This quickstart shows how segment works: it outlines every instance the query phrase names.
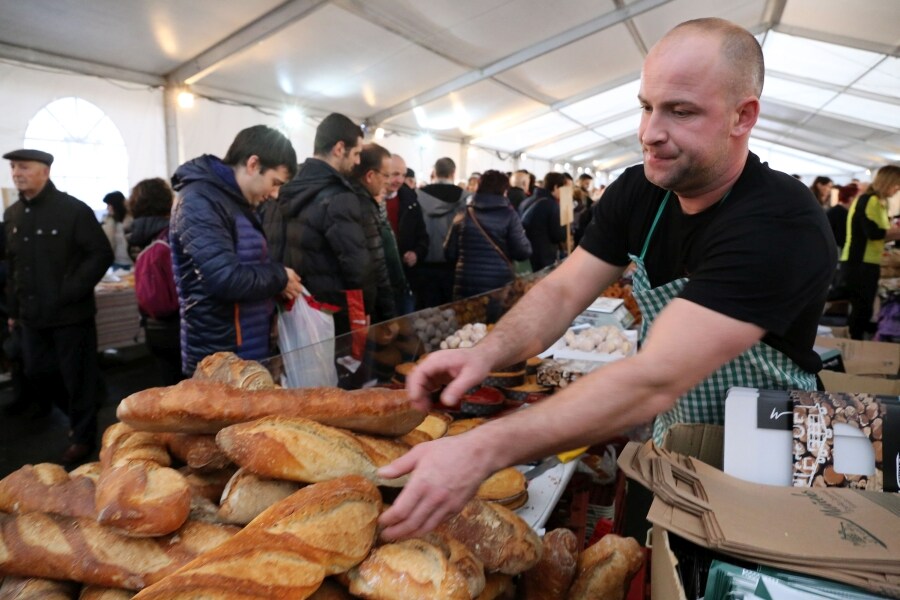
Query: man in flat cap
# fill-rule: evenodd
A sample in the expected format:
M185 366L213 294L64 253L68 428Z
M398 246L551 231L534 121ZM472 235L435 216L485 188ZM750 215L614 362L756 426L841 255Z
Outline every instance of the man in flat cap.
M7 296L10 328L20 326L25 376L33 396L45 410L56 400L70 419L70 444L61 458L62 463L72 465L85 461L94 450L96 436L100 375L97 359L94 288L113 261L112 250L92 210L83 202L57 189L50 179L51 154L37 150L25 149L7 153L2 157L10 161L13 181L20 198L4 212L8 267ZM61 374L67 397L62 400L48 385Z

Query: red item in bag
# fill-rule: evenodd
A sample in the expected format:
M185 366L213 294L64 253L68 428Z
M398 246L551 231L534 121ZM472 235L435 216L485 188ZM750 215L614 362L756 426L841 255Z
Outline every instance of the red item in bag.
M351 353L353 357L358 360L362 359L364 352L366 343L368 326L368 318L365 312L365 308L362 290L345 290L347 301L348 316L352 337Z

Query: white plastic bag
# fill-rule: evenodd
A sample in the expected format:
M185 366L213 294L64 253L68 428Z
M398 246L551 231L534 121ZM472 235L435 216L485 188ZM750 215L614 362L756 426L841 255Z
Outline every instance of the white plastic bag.
M314 307L319 305L304 287L301 295L293 304L290 310L279 309L278 322L278 343L282 356L286 378L286 387L293 388L306 387L337 386L338 378L334 360L334 323L332 315Z

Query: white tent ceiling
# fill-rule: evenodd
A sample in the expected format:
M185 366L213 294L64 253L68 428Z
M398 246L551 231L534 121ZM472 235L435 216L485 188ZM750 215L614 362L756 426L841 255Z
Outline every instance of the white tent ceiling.
M679 21L704 16L725 17L753 31L762 42L768 68L760 119L751 146L765 158L778 157L808 174L850 175L900 158L900 0L469 0L211 0L0 0L0 58L57 67L116 79L173 88L187 85L200 95L272 108L297 107L314 116L338 110L372 126L407 132L422 132L515 156L521 153L563 164L613 171L641 160L636 134L639 117L636 96L641 62L648 48Z

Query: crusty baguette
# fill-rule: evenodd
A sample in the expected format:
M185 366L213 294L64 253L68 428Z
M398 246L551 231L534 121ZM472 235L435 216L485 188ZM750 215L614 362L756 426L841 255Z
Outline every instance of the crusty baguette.
M137 429L151 431L166 431L188 433L215 433L226 426L275 415L308 418L325 424L365 433L390 436L403 436L423 421L425 414L413 407L405 391L376 388L348 391L337 388L305 388L301 389L241 390L223 384L186 379L175 386L164 388L152 388L135 393L121 401L117 410L117 418Z
M126 461L106 469L101 473L96 489L97 521L131 536L162 536L173 532L184 524L189 515L191 503L191 488L181 473L169 467L163 467L151 461L133 460Z
M427 432L417 429L412 429L414 430L396 439L399 441L410 446L411 447L425 442L433 441L433 439Z
M350 474L361 475L380 485L399 487L405 483L406 477L387 480L378 477L376 471L406 453L410 446L397 441L357 434L301 418L267 417L254 422L234 425L221 430L217 436L217 443L226 455L237 464L263 477L304 482L319 482Z
M309 598L309 600L353 600L354 597L347 591L345 587L328 577L322 584Z
M85 586L78 597L78 600L129 600L134 597L135 592L128 590L95 586Z
M376 600L430 598L446 600L471 600L466 580L457 568L451 563L442 549L421 539L408 539L376 548L357 566L352 568L345 575L350 593L361 598Z
M79 585L75 582L36 578L7 577L0 579L0 600L73 600L77 597Z
M95 499L95 483L90 477L67 473L61 465L42 463L35 465L26 465L11 473L0 481L0 512L15 513L44 512L73 517L96 518Z
M377 488L363 477L350 476L306 487L266 510L233 538L216 549L199 557L171 576L139 593L135 600L171 600L201 598L228 600L251 598L288 599L306 599L319 587L326 576L341 573L362 561L373 546L381 501Z
M172 455L194 470L215 470L222 469L230 465L230 461L221 451L216 444L214 435L204 435L169 433L159 433L160 437L165 443Z
M151 461L161 466L168 467L171 463L171 458L163 441L157 434L141 431L137 431L123 423L114 423L107 428L102 437L100 456L101 465L105 469L133 460L140 460Z
M541 555L541 540L528 524L512 511L498 504L486 502L473 498L464 507L461 512L439 526L438 530L445 531L466 545L483 563L486 570L513 575L526 571L537 563Z
M224 490L228 482L237 471L237 467L232 465L223 469L198 471L194 470L189 467L182 467L179 471L184 477L191 489L192 495L198 495L203 497L218 505Z
M482 593L478 596L476 600L511 600L515 597L516 587L513 576L500 573L489 573L486 577L486 584Z
M229 481L222 493L218 514L219 519L224 522L240 525L246 525L270 506L296 492L300 486L298 482L263 478L248 470L240 468Z
M602 598L610 600L622 600L626 594L631 580L643 564L643 554L637 541L633 538L625 538L612 534L608 534L599 541L585 550L578 559L577 574L569 596L570 600L590 600L596 598Z
M218 546L238 531L237 527L194 522L188 522L176 533L161 538L136 538L125 536L90 519L63 517L40 513L13 515L0 513L0 572L20 576L65 579L98 586L140 589L172 573L200 554Z
M474 598L480 595L485 586L485 573L483 563L462 543L445 532L439 531L433 531L423 537L424 540L442 549L448 557L449 561L462 575L466 581L469 597Z
M579 545L577 537L573 532L567 529L559 528L544 534L541 560L531 569L525 572L522 578L522 584L523 600L554 600L568 597L568 593L576 573Z
M258 362L242 359L232 352L218 352L203 358L197 366L193 375L193 379L223 383L241 389L249 390L268 389L274 388L275 384L269 371Z

